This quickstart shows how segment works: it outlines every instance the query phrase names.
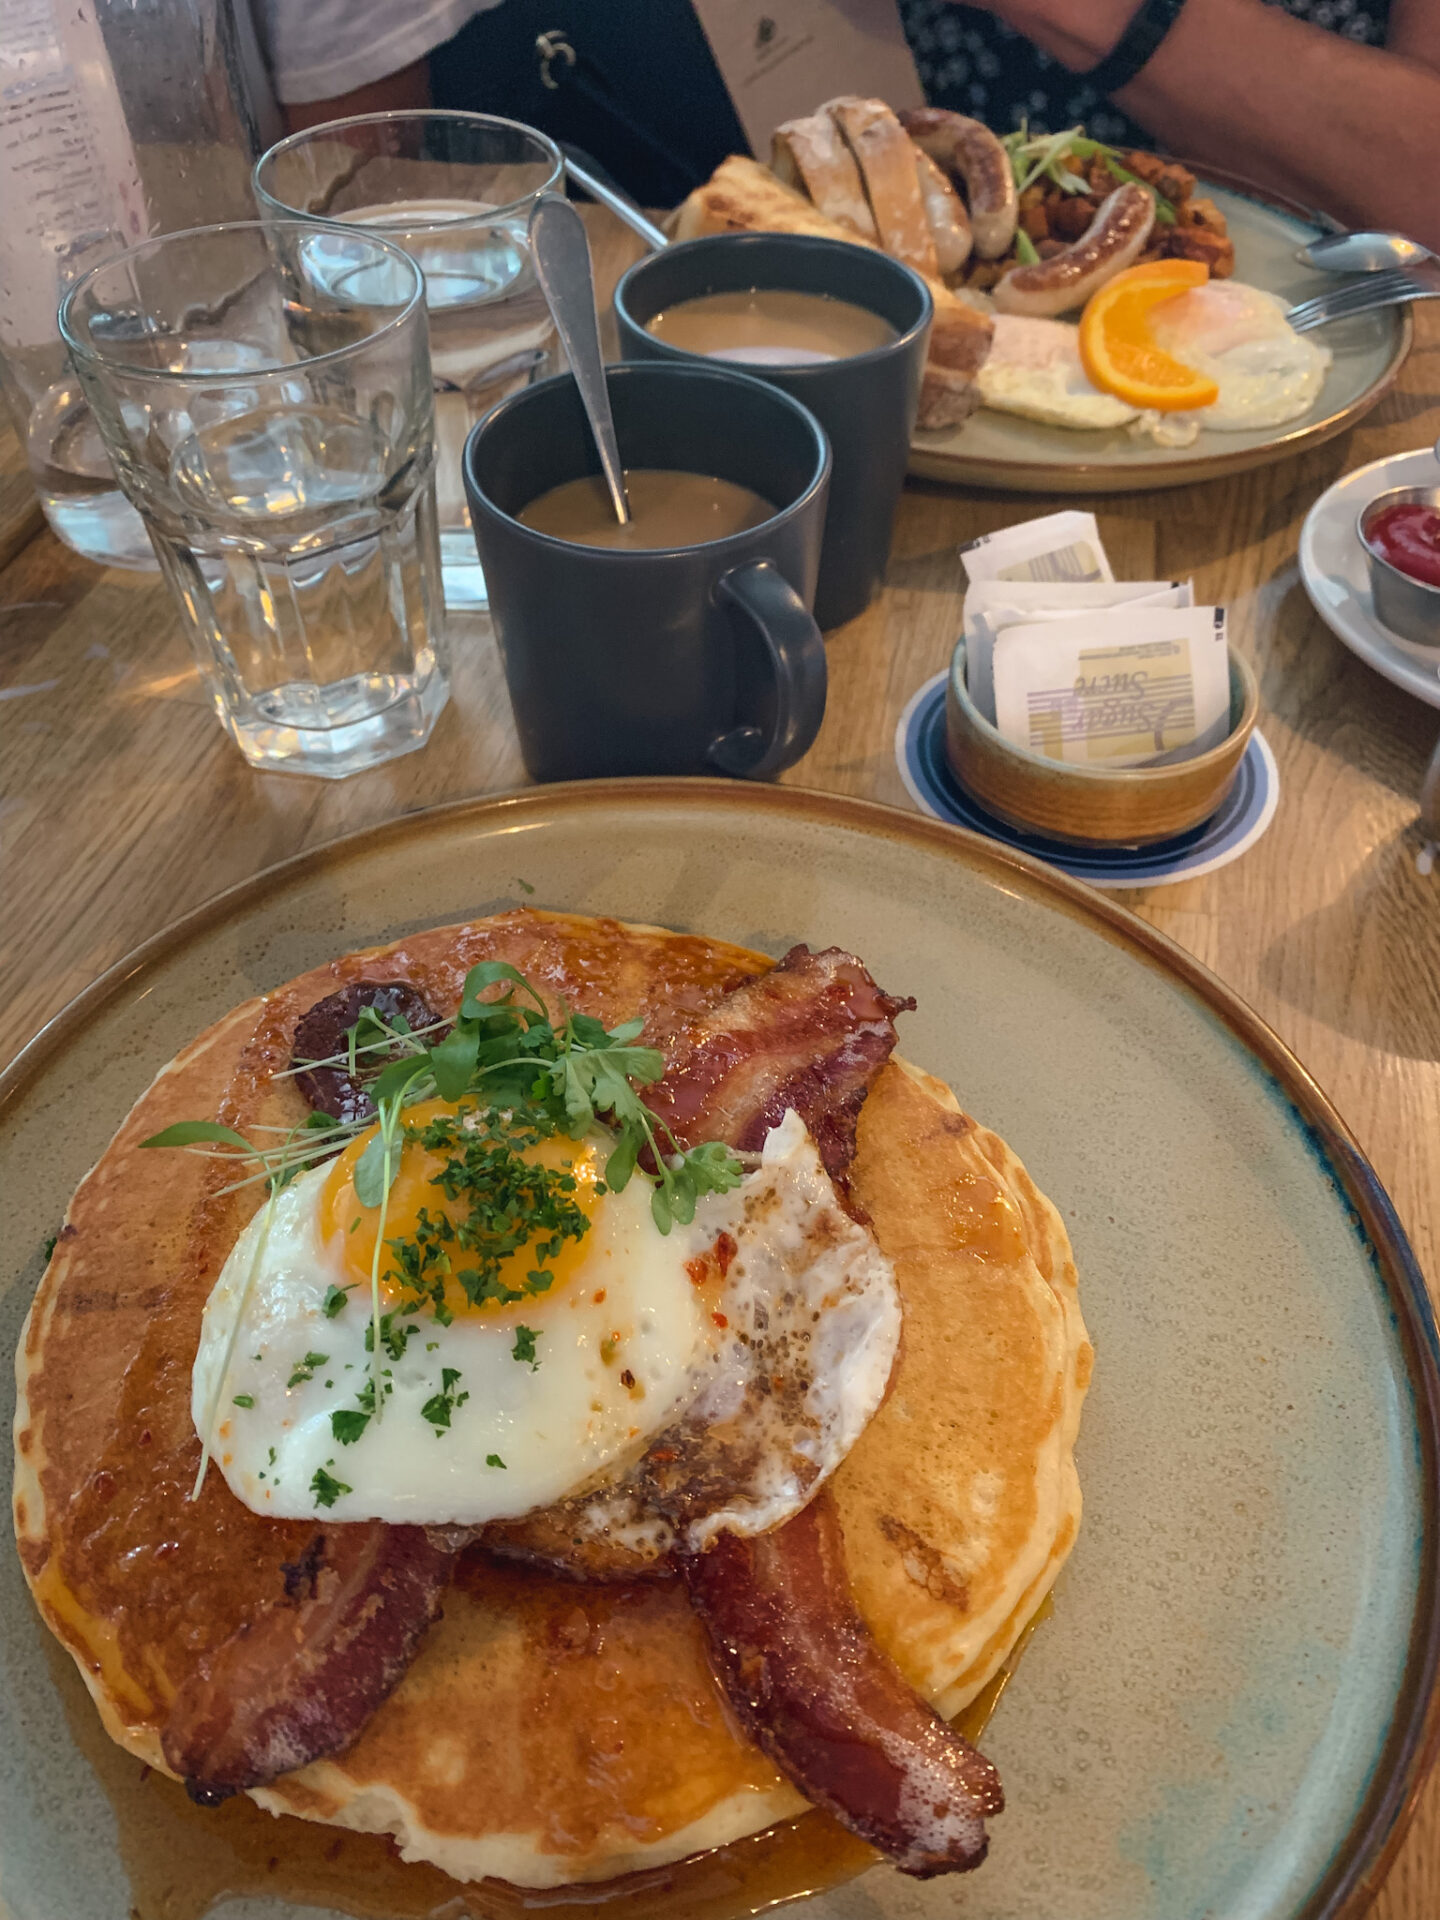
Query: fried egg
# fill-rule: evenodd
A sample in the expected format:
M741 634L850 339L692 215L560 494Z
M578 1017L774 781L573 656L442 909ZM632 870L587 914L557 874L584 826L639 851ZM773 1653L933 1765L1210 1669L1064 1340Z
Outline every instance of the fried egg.
M500 1270L498 1294L474 1306L452 1276L443 1282L440 1314L394 1271L423 1221L464 1219L469 1203L447 1197L444 1154L408 1137L386 1205L379 1418L374 1415L371 1274L380 1214L355 1194L355 1169L373 1133L360 1136L335 1161L297 1176L241 1233L208 1299L192 1379L192 1416L203 1439L217 1403L212 1454L233 1493L254 1511L277 1517L475 1525L544 1508L639 1455L657 1433L712 1402L741 1330L772 1321L771 1427L749 1463L750 1497L727 1490L759 1529L798 1509L854 1443L883 1397L899 1342L900 1310L893 1270L870 1236L843 1215L811 1138L793 1113L768 1136L759 1166L732 1192L703 1198L691 1223L661 1235L650 1213L651 1185L638 1175L618 1194L602 1178L613 1138L598 1130L577 1141L558 1136L524 1147L521 1158L561 1179L571 1230L562 1240L541 1216ZM406 1113L407 1129L457 1111L434 1102ZM784 1277L773 1299L756 1299L765 1275Z
M995 313L991 347L975 379L983 405L1052 425L1074 429L1102 429L1126 424L1136 418L1137 410L1116 396L1102 392L1091 383L1080 360L1078 327L1063 321Z
M1331 352L1289 326L1286 303L1274 294L1235 280L1211 280L1152 309L1149 328L1158 346L1185 365L1211 377L1219 387L1218 399L1192 416L1201 428L1230 431L1277 426L1306 413L1316 400L1332 358Z

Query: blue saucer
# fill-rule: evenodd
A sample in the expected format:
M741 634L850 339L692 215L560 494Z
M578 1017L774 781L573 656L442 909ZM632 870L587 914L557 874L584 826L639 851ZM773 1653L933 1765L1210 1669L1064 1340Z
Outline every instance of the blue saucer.
M947 674L943 672L921 686L908 703L896 728L896 758L906 788L919 808L931 816L980 833L1039 858L1069 875L1104 889L1166 884L1208 873L1239 857L1267 830L1279 799L1279 775L1271 748L1257 729L1252 736L1229 794L1212 818L1184 834L1140 849L1083 849L1018 831L983 808L957 781L945 753L945 697Z

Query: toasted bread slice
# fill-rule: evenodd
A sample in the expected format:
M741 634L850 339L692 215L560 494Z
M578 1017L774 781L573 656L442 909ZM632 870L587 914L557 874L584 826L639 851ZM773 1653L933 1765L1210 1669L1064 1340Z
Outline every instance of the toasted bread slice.
M918 180L914 148L893 111L883 101L847 96L829 102L823 110L834 120L859 166L882 246L888 253L930 278L939 278L939 263Z
M875 244L864 239L854 228L824 214L803 195L782 184L768 168L749 157L732 155L722 161L711 178L693 191L670 218L670 233L676 241L732 231L769 231L816 235L863 245Z
M930 282L935 311L916 424L922 429L933 430L961 425L981 401L975 378L989 351L995 326L992 319L939 282Z
M857 163L833 119L824 111L784 123L773 134L771 167L782 183L808 195L815 206L829 218L835 219L873 243L878 242L877 230Z

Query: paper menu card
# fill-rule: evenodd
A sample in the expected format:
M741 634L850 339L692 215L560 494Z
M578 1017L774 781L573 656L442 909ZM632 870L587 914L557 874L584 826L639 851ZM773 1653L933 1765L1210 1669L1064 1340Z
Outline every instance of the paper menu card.
M924 106L924 93L894 0L713 0L694 0L694 7L753 152L763 160L769 156L773 131L783 121L813 113L823 102L845 93L879 97L895 109Z
M1229 731L1230 702L1227 637L1224 608L1163 608L1129 605L1058 621L1013 624L996 637L993 654L996 723L1000 733L1035 752L1067 763L1128 767L1187 758L1219 743Z

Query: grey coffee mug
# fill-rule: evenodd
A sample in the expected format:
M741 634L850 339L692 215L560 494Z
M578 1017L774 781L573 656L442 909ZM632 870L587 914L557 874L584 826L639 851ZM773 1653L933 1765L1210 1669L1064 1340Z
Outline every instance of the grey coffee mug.
M764 289L807 292L844 300L877 313L897 331L895 341L868 353L808 366L749 368L754 376L799 400L816 415L832 444L833 470L815 613L821 628L835 627L859 615L879 591L888 561L894 515L906 472L933 314L932 295L919 275L873 248L810 236L753 233L710 236L668 247L635 263L620 280L613 301L624 359L711 366L724 362L686 352L650 335L646 325L663 310L704 294Z
M637 774L723 773L769 779L799 758L816 737L824 711L827 675L823 640L811 614L831 460L824 432L803 406L746 375L693 362L684 366L615 366L606 373L623 465L717 476L750 489L775 506L773 517L742 533L685 547L623 551L565 541L522 525L515 516L542 493L601 469L577 391L568 374L523 390L498 405L470 432L462 471L525 766L538 781Z

